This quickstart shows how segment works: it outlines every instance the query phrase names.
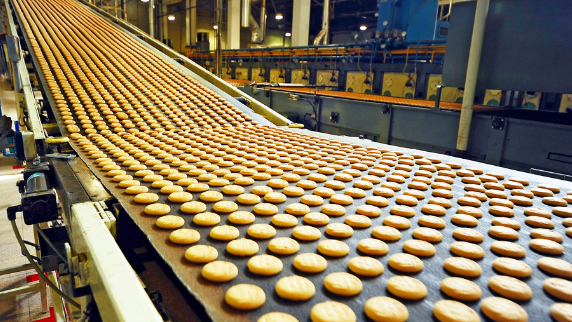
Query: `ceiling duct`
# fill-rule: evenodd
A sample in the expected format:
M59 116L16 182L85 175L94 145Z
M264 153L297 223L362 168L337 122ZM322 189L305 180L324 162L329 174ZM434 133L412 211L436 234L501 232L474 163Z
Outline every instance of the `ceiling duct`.
M329 4L330 0L324 0L323 11L323 17L322 28L321 30L314 40L314 45L319 45L321 41L323 44L327 44L328 40L329 22Z

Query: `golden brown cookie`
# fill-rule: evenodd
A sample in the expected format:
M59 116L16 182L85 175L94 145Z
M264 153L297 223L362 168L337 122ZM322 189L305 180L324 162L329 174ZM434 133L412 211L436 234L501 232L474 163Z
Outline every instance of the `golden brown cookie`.
M454 277L449 277L441 280L441 289L444 293L453 298L462 301L475 301L481 298L482 292L479 286L475 283L469 280L464 278Z
M484 299L481 303L481 310L487 317L496 322L528 322L528 314L521 306L514 302L510 300L500 297L489 297Z

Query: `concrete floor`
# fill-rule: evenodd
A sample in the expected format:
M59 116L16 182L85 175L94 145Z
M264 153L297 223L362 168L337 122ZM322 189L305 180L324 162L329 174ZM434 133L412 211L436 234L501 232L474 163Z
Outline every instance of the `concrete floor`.
M22 179L22 169L14 168L17 164L14 158L7 158L0 155L0 270L11 267L27 264L27 259L21 254L21 250L14 235L6 214L7 207L18 204L21 199L16 186L16 182ZM13 298L0 301L0 321L7 322L35 321L44 319L49 322L50 312L42 312L40 293L36 292L18 295ZM14 91L10 87L10 83L1 78L0 83L0 101L3 114L11 117L13 121L17 120ZM33 270L20 272L0 276L0 291L4 291L9 289L26 285L37 273ZM24 240L34 241L33 227L24 224L21 213L19 213L16 222ZM48 291L48 306L52 306ZM33 253L33 249L29 246L28 250Z

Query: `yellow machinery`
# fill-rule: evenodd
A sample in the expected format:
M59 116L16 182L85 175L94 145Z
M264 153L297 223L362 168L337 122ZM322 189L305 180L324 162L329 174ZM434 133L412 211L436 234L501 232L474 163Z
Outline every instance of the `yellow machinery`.
M454 87L443 87L441 91L441 102L452 102L461 103L463 96L463 91L458 88ZM437 87L441 85L442 77L441 75L431 75L429 78L428 83L426 99L429 100L436 100L437 92ZM403 97L402 95L397 97ZM390 95L393 96L398 96L396 95ZM385 87L385 81L384 84Z
M270 72L270 83L275 83L273 84L281 83L285 83L285 77L286 73L285 69L271 69Z
M414 74L410 76L406 74L400 73L384 73L382 91L382 95L387 96L409 98L414 98L415 87L416 79L416 75Z
M338 87L339 75L339 71L335 70L333 74L331 70L319 70L317 71L316 80L316 85L318 86L333 87ZM331 81L333 75L334 75L335 75L335 82Z
M538 92L525 92L524 95L522 103L522 109L538 110L540 104L541 96L542 98L542 93Z
M251 72L251 75L250 80L258 82L264 82L266 81L265 76L266 71L265 70L263 67L258 67L260 68L253 68Z
M247 80L249 79L248 75L249 73L249 69L245 67L237 67L235 71L235 79L242 80Z
M369 94L373 94L372 88L373 86L373 73L369 73L369 82L366 81L367 77L366 73L362 72L348 72L346 78L346 91L349 92Z
M294 84L300 84L305 85L309 84L309 71L308 71L304 69L300 69L294 70L295 69L291 70L291 80L290 82Z
M572 108L572 94L562 94L561 102L560 105L559 112L566 112L567 107L568 108Z
M501 101L502 91L493 89L487 89L485 93L484 101L484 105L491 106L499 106Z

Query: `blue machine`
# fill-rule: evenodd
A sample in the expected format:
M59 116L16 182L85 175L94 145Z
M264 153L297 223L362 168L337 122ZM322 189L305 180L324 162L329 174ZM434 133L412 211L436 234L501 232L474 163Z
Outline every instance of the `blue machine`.
M444 42L447 38L449 22L438 20L439 4L439 0L379 0L378 4L379 6L378 22L376 34L376 38L381 39L389 47L396 47L403 46L407 44Z

